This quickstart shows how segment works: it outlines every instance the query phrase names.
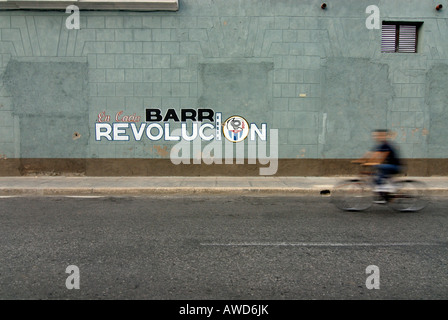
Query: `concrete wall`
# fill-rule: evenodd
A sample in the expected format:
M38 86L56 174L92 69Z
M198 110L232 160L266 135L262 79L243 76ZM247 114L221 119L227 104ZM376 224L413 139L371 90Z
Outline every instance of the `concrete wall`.
M1 174L25 174L27 169L50 171L55 159L65 159L66 165L54 170L85 173L93 165L92 174L98 173L103 164L118 161L107 171L111 174L173 174L168 158L173 143L168 141L153 142L147 140L122 142L94 141L94 126L100 112L105 111L112 116L119 111L144 117L146 108L211 108L228 116L238 114L252 122L267 123L268 127L279 129L280 174L335 174L344 172L345 162L328 171L338 160L358 157L371 146L370 131L376 128L390 128L394 133L394 140L417 174L446 174L448 151L447 107L448 51L448 8L437 12L434 7L441 1L399 0L394 1L330 0L326 10L320 9L321 1L269 0L181 0L179 12L142 12L81 11L81 30L68 30L64 25L69 14L62 11L0 11L0 157L4 159ZM423 21L419 34L419 48L416 54L381 53L381 30L366 29L366 8L369 4L379 6L381 20ZM207 167L204 172L189 168L185 172L176 167L176 174L205 174L225 174L232 171ZM167 160L155 172L138 161L130 163L129 159L146 159ZM444 169L433 171L434 160ZM135 170L119 170L124 166L134 166Z

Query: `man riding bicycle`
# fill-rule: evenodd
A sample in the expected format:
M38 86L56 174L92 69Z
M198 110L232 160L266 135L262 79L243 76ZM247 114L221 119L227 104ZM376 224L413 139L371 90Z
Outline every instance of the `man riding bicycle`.
M392 176L401 172L402 170L402 165L396 148L388 141L389 131L385 129L377 129L372 132L372 137L376 144L370 151L368 151L361 159L354 161L366 165L370 165L374 166L376 170L375 175L375 181L376 185L375 192L394 192L394 187L386 182Z

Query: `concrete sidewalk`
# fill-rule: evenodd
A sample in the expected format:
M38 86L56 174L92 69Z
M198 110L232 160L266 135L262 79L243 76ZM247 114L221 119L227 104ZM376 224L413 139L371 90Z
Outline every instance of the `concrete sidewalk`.
M322 190L330 190L336 182L348 177L208 177L94 177L43 176L28 176L24 177L0 177L0 196L12 196L23 195L48 196L53 195L72 196L145 195L178 194L246 194L307 195L320 195ZM429 195L448 195L448 177L405 177L411 179L417 179L427 184Z

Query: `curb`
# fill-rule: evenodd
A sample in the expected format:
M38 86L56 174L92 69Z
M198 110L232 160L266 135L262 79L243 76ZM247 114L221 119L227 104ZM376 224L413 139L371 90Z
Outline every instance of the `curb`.
M120 196L139 196L162 195L261 195L307 196L331 196L331 192L332 186L319 186L319 188L311 188L295 187L281 188L269 187L265 188L259 187L243 187L239 188L229 187L163 187L121 188L96 188L95 187L75 188L0 188L0 196ZM448 196L448 188L427 188L426 193L431 196Z
M0 196L25 195L47 196L88 195L112 195L110 196L123 195L141 196L148 195L191 195L196 194L221 195L248 195L252 194L303 195L320 195L321 189L299 188L256 188L252 187L246 188L220 187L213 187L209 188L203 187L147 187L145 188L56 188L6 188L0 189Z

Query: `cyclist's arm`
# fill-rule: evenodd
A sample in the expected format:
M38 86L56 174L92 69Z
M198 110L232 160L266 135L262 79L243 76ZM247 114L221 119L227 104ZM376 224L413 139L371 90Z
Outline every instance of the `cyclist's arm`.
M389 153L388 151L384 152L385 151L377 151L372 153L370 159L363 165L378 165L382 163L386 158Z
M366 165L376 165L380 164L384 161L387 156L389 152L377 151L370 151L366 153L365 154L365 155L359 159L352 161L354 163L360 163Z
M374 152L370 151L368 152L366 152L361 158L351 161L354 163L364 163L369 161L369 160L372 156Z

